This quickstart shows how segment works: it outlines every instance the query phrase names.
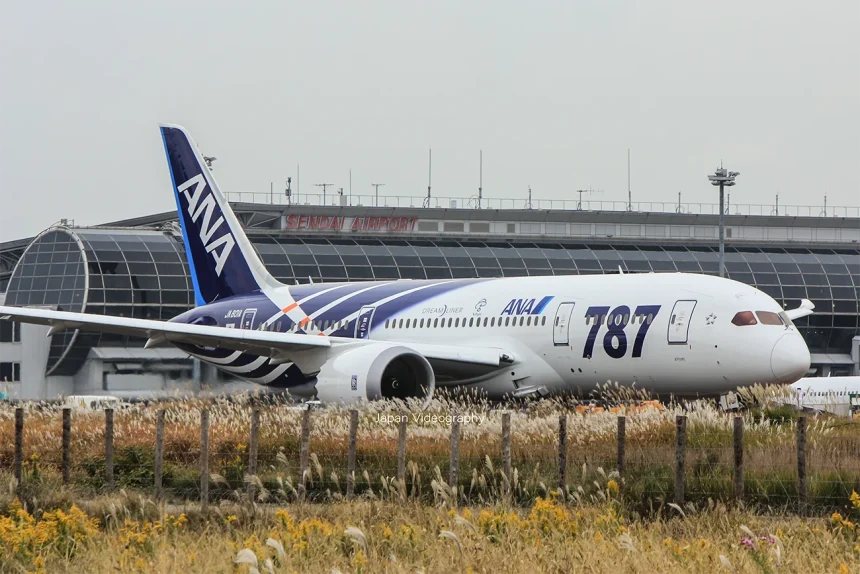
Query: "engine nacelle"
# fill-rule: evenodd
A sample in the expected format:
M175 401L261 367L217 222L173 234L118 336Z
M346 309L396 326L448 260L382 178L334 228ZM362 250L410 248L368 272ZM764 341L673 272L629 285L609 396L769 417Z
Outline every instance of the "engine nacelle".
M390 398L408 399L413 398L423 399L422 404L426 405L432 399L435 388L435 377L432 367L424 356L405 346L382 343L376 343L345 350L330 358L324 363L316 377L315 390L317 399L323 402L355 402L365 399L372 401Z

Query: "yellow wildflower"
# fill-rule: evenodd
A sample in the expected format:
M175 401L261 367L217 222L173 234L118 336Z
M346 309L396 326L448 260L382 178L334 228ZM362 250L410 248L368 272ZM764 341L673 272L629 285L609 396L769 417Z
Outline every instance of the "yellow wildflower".
M360 550L356 552L351 561L351 565L358 570L362 569L367 565L368 561L363 551Z
M617 482L613 479L610 479L607 483L607 489L610 493L614 494L618 494L619 490L619 486Z

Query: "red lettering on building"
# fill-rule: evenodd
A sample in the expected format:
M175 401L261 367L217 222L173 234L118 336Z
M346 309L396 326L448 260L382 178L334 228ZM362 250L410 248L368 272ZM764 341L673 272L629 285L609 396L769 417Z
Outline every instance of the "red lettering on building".
M404 217L366 216L352 218L349 228L352 231L378 231L397 232L414 231L419 218L415 217ZM286 216L285 230L320 230L327 231L331 230L340 231L345 230L346 218L342 216L314 216L290 214Z

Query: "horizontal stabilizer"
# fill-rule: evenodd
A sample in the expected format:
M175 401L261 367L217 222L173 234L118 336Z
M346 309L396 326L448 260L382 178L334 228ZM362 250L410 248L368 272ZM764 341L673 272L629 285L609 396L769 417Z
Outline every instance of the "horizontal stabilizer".
M812 314L815 306L810 300L806 299L802 299L800 304L797 308L785 311L786 314L792 321L802 317L807 316Z

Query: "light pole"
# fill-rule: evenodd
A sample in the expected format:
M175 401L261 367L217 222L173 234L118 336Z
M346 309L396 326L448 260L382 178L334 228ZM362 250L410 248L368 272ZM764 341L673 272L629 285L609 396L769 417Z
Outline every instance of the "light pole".
M724 217L725 213L724 206L724 187L730 187L735 185L735 177L739 175L739 172L730 172L721 166L717 169L713 175L707 175L713 186L719 186L720 191L719 200L719 277L725 277L725 248Z
M386 185L383 183L374 183L370 184L375 188L375 206L379 207L378 206L378 187Z

